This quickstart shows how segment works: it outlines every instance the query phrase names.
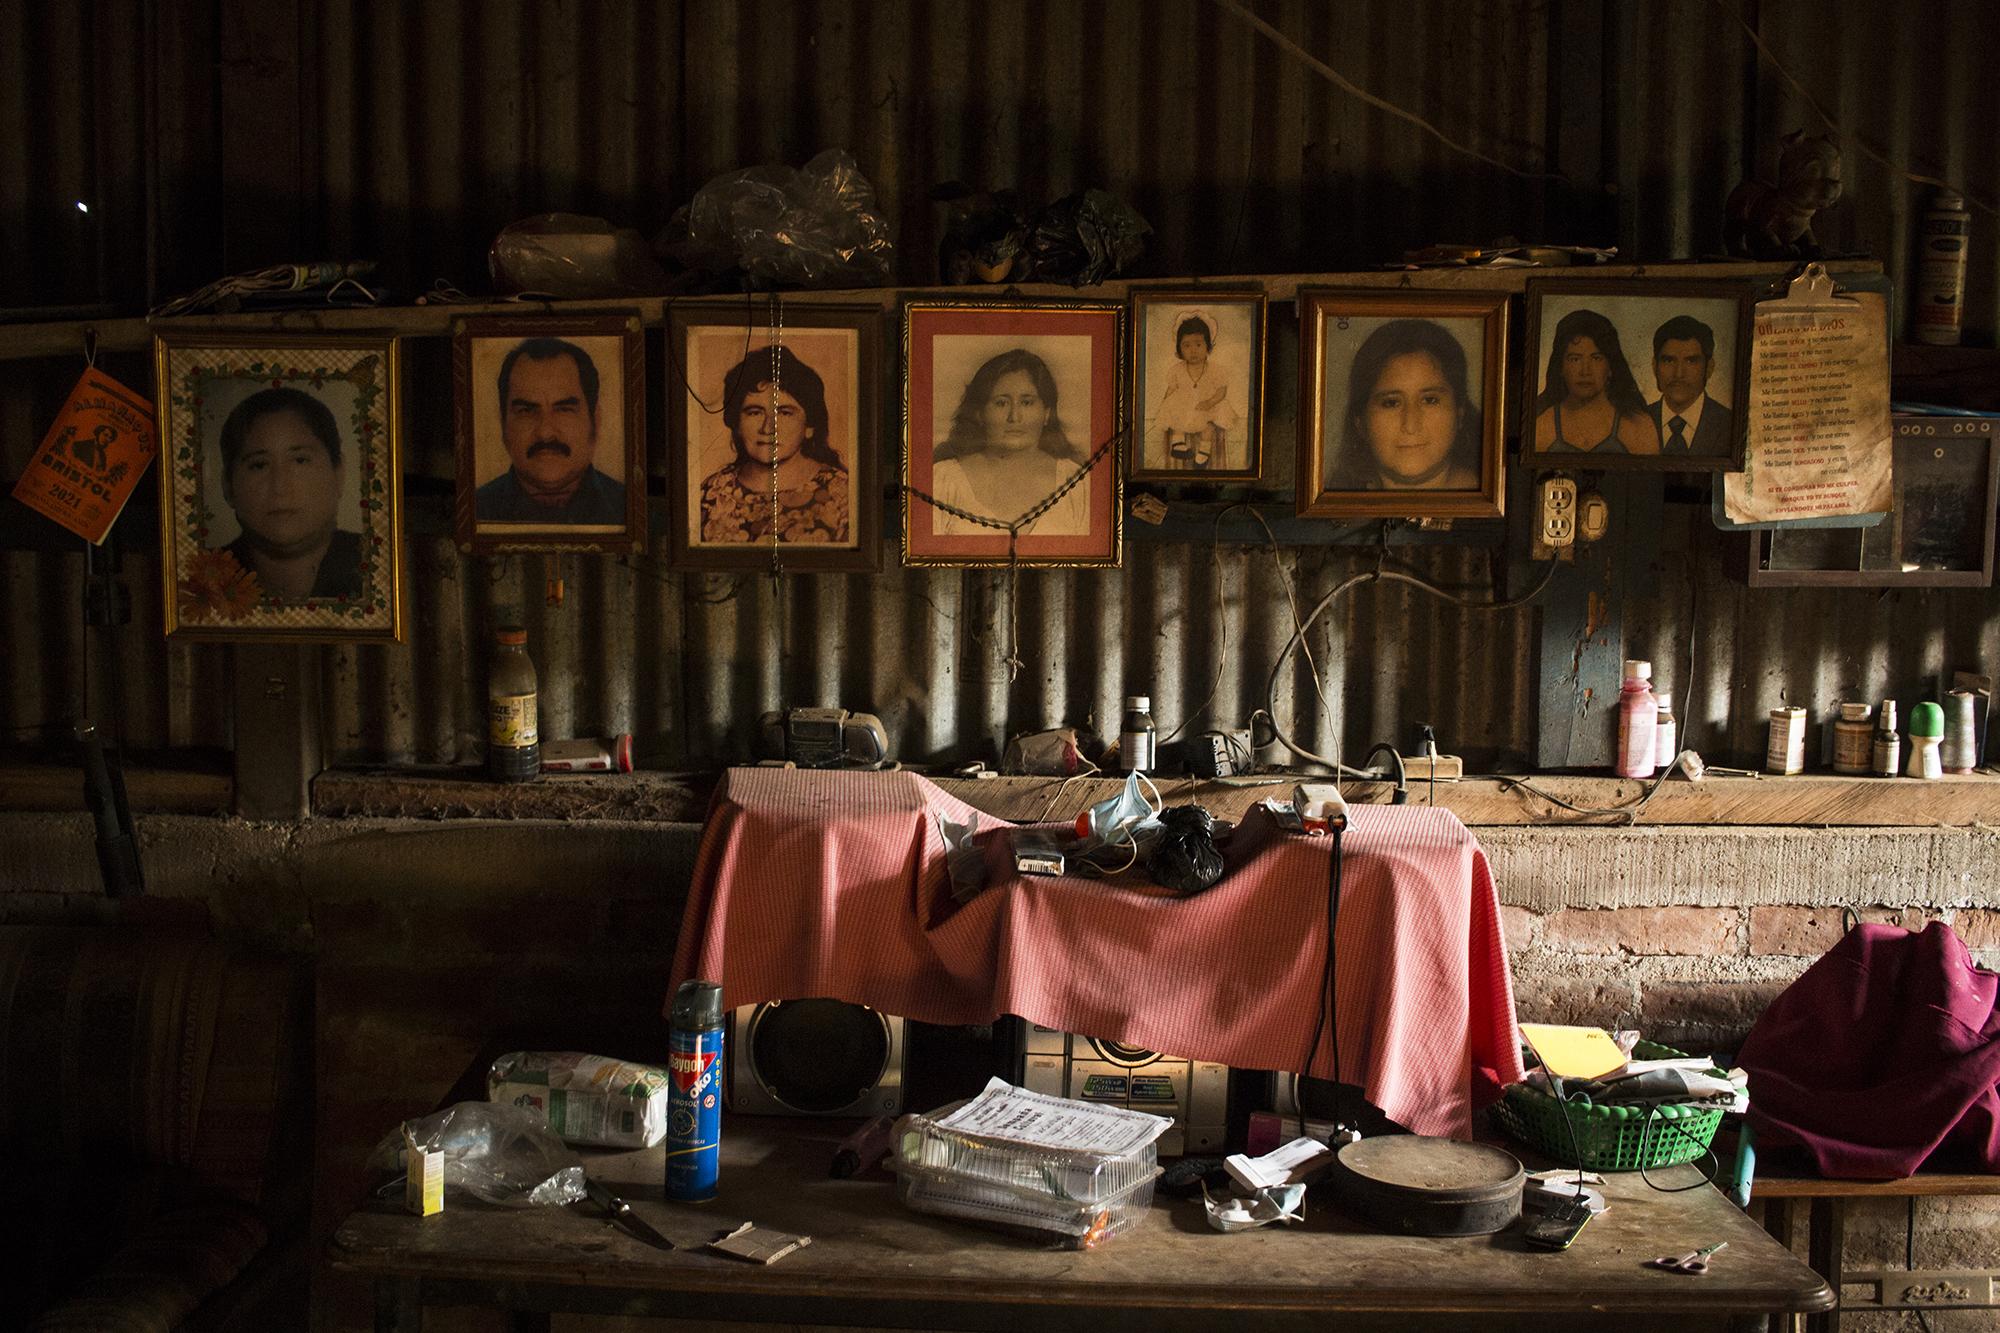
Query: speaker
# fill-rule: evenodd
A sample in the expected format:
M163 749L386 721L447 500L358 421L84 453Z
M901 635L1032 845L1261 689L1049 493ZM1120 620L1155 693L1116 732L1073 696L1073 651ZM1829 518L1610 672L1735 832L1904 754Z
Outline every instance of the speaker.
M738 1007L731 1015L725 1053L729 1109L736 1113L844 1117L896 1114L902 1112L906 1037L904 1020L860 1005L820 997Z
M1018 1019L1018 1084L1057 1097L1121 1106L1170 1117L1175 1123L1158 1141L1161 1157L1219 1150L1225 1143L1229 1110L1229 1068L1221 1064L1174 1057L1126 1044L1067 1033Z

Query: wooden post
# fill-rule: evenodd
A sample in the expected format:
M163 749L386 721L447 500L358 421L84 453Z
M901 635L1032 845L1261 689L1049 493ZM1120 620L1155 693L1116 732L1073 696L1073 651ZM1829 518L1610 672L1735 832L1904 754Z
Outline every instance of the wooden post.
M318 649L302 646L239 645L234 651L234 720L235 812L243 818L262 820L298 820L311 814L311 783L323 767L321 732Z

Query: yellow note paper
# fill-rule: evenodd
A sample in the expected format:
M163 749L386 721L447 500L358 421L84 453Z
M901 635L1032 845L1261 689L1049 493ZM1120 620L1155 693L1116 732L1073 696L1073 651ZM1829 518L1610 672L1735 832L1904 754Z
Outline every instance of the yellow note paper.
M1544 1068L1557 1077L1585 1079L1595 1078L1619 1069L1627 1062L1627 1056L1605 1030L1596 1027L1537 1024L1522 1024L1520 1029L1525 1040L1541 1061Z

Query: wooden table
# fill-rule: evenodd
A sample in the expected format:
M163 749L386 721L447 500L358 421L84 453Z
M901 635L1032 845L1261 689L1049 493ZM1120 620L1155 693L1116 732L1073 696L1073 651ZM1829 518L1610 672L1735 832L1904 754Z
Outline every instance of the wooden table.
M1460 1327L1475 1313L1484 1328L1610 1327L1638 1330L1760 1326L1764 1315L1830 1310L1834 1300L1827 1284L1709 1186L1673 1195L1650 1190L1635 1176L1610 1177L1610 1205L1563 1254L1530 1251L1513 1235L1435 1240L1372 1234L1337 1210L1325 1185L1308 1194L1306 1225L1225 1236L1208 1228L1200 1202L1158 1199L1141 1225L1089 1252L1060 1251L903 1207L889 1179L828 1180L827 1166L843 1123L734 1119L725 1128L721 1199L699 1207L661 1202L661 1151L593 1155L587 1164L683 1249L663 1253L615 1229L591 1206L513 1210L453 1202L442 1215L419 1220L382 1201L350 1215L333 1240L332 1266L376 1281L379 1330L417 1330L425 1304L498 1306L517 1311L516 1328L546 1328L547 1311L988 1331L1216 1328L1224 1317L1266 1328L1418 1329ZM813 1237L812 1245L764 1268L695 1248L743 1221ZM1645 1259L1728 1240L1705 1277L1680 1277L1644 1267ZM1667 1185L1698 1179L1688 1167L1654 1174Z
M1855 1310L1900 1310L1991 1309L2000 1304L1992 1274L1884 1269L1849 1271L1844 1268L1846 1205L1856 1199L1988 1196L2000 1194L2000 1175L1929 1172L1887 1181L1838 1180L1787 1171L1781 1174L1758 1173L1752 1184L1752 1203L1763 1203L1766 1229L1784 1245L1790 1246L1801 1210L1810 1209L1809 1258L1812 1265L1842 1297L1841 1304ZM1807 1320L1808 1333L1839 1333L1842 1311L1839 1305Z

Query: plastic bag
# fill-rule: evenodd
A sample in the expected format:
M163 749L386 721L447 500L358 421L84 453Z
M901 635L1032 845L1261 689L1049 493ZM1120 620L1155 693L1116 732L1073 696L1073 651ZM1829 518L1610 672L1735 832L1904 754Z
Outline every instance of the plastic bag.
M1185 897L1210 888L1223 877L1225 865L1214 839L1214 820L1207 810L1197 805L1190 804L1163 810L1158 818L1162 829L1146 860L1147 873L1158 883Z
M653 1147L666 1137L670 1076L664 1068L579 1052L518 1051L499 1056L487 1072L487 1101L515 1106L537 1117L567 1143L633 1149Z
M1064 281L1076 286L1093 285L1122 272L1144 254L1146 237L1153 230L1144 218L1117 196L1105 190L1091 189L1059 199L1036 217L1028 242L1036 281Z
M754 277L774 283L812 288L881 286L893 279L894 248L887 222L876 208L873 188L847 150L822 151L798 171L781 165L761 166L717 176L699 188L687 211L685 239L673 247L690 267L717 268L731 261Z
M670 281L637 231L617 228L602 218L554 212L517 220L502 228L489 251L489 267L497 287L506 294L530 292L562 298L582 298L664 292Z
M946 849L947 867L954 899L961 903L969 901L987 886L988 878L984 850L975 844L977 822L957 823L940 814L938 820L940 833Z
M379 1143L368 1160L371 1168L385 1173L403 1170L406 1128L421 1151L445 1153L444 1178L447 1193L461 1190L489 1203L514 1206L565 1205L585 1198L585 1173L581 1160L532 1114L514 1106L485 1102L461 1102L436 1113L402 1122Z

